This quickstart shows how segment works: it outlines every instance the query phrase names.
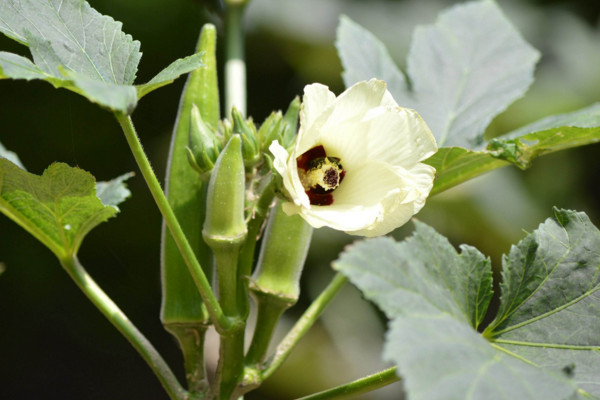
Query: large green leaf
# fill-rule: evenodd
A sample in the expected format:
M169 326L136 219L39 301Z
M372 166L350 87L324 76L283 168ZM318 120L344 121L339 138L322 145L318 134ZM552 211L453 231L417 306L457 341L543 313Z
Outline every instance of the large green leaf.
M455 6L441 14L434 25L418 28L415 32L407 60L407 72L410 82L410 88L403 81L397 68L385 51L382 44L369 33L347 19L342 19L338 32L337 46L345 70L344 77L347 87L359 80L367 80L373 77L391 81L390 91L400 105L416 109L428 124L440 145L474 148L482 144L484 131L493 118L524 93L531 83L534 66L540 54L524 41L493 1L485 0Z
M28 173L6 159L0 157L0 211L29 232L46 246L61 259L76 254L85 235L93 228L116 214L118 210L116 206L103 204L97 196L95 179L89 173L62 163L54 163L40 176Z
M46 73L28 59L16 54L5 52L0 52L0 78L24 79L28 80L37 79L47 80L51 81L54 77Z
M337 34L336 46L345 69L342 75L345 83L349 86L356 82L376 77L385 81L389 91L393 94L404 94L407 89L405 77L394 62L384 44L376 38L373 34L345 16L341 16ZM401 101L402 97L396 100Z
M33 62L21 56L4 52L0 52L0 78L25 79L40 79L48 81L56 87L64 87L83 95L91 101L114 111L131 113L137 104L138 92L133 84L141 54L139 50L140 43L121 30L123 24L99 13L84 0L3 0L0 4L0 32L28 46L32 54ZM201 58L195 55L174 62L147 84L142 85L139 97L159 87L166 85L182 74L201 66Z
M448 189L491 170L505 166L510 165L507 161L501 160L494 157L486 151L478 151L470 150L460 147L446 147L438 149L440 150L424 162L436 168L436 176L431 194L436 194Z
M559 114L546 117L501 136L497 138L503 140L515 139L522 137L528 134L557 128L568 127L591 128L600 127L600 103L596 103L582 109L566 113Z
M533 159L542 155L557 151L589 144L600 142L600 126L591 128L569 127L562 127L550 129L544 131L531 133L512 140L505 140L493 139L487 146L486 151L494 157L508 161L523 169L529 168Z
M522 169L528 168L534 159L540 156L557 151L600 142L600 105L596 104L586 108L570 113L548 117L490 141L485 149L480 151L470 150L460 147L443 147L425 162L436 168L436 180L431 194L438 193L486 172L512 163Z
M600 286L600 233L583 214L567 211L556 211L556 220L549 220L518 244L505 259L502 304L496 319L482 337L477 331L491 297L491 275L489 261L474 248L462 245L459 255L446 239L424 224L416 222L416 233L400 244L387 237L359 242L345 251L332 266L343 273L386 313L391 320L384 356L396 363L404 380L409 399L462 399L469 398L482 400L515 399L570 399L583 394L600 396L600 298L597 291Z
M107 16L101 15L83 0L4 0L0 5L0 32L29 46L36 64L48 73L56 75L56 69L61 66L79 73L95 80L116 84L129 85L133 83L141 55L139 51L140 43L121 31L122 24ZM45 66L38 58L47 62Z
M512 248L504 260L501 303L496 318L483 334L509 352L549 368L570 370L582 389L600 397L600 232L584 213L560 210L555 210L555 219L549 219L528 237Z

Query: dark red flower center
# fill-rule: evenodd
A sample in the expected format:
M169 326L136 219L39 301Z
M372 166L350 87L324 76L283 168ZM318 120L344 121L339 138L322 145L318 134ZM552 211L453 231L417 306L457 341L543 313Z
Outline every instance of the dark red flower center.
M306 194L308 195L311 205L331 205L334 200L332 192L340 185L345 175L345 171L342 166L339 158L333 157L328 157L323 146L319 145L307 151L297 158L298 173Z

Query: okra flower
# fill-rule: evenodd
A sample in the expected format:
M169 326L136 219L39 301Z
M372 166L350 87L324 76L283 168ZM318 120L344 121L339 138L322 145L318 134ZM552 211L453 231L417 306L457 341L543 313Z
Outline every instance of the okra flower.
M287 215L299 214L314 228L326 226L355 235L368 236L383 235L404 224L423 207L433 184L435 169L421 162L437 151L435 140L427 125L415 111L399 107L386 88L385 82L373 79L355 84L337 97L324 85L314 84L305 87L297 142L290 155L276 140L269 147L274 156L274 167L281 176L288 201L283 206Z

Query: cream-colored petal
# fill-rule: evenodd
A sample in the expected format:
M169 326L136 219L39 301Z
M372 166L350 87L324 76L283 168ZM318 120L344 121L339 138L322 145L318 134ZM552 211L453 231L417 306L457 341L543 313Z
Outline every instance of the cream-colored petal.
M346 233L354 235L370 237L384 235L400 227L410 220L412 216L418 212L422 206L418 205L414 202L410 202L406 203L397 201L398 196L394 193L390 193L381 203L381 214L382 218L376 219L374 223L369 226L362 229L351 231L346 231Z
M311 208L310 201L300 180L297 167L296 154L292 152L292 156L288 160L287 168L290 179L290 183L293 188L295 195L293 200L295 204L300 205L306 208Z
M273 141L269 148L269 149L274 156L273 166L282 178L285 190L287 191L291 201L298 205L310 207L310 202L299 179L297 171L294 153L290 156L285 149L277 141Z
M333 192L334 201L332 205L326 206L312 206L298 211L308 223L317 228L325 225L341 231L353 231L363 229L372 225L379 219L383 217L382 213L381 200L391 192L395 192L400 195L398 188L402 183L402 178L397 175L394 170L384 163L365 163L361 168L355 171L348 171L340 187Z
M368 143L368 157L396 165L403 166L408 168L428 158L438 150L434 137L425 122L414 110L397 107L378 107L373 109L365 116L364 120L369 122Z
M270 152L273 154L274 158L273 162L273 166L282 177L286 175L287 163L289 155L286 149L282 146L281 146L277 140L273 140L269 148Z
M329 90L327 86L317 83L305 86L304 94L300 111L300 124L304 129L306 131L310 130L316 119L320 117L323 113L329 114L330 110L330 106L332 106L336 98L335 94Z
M323 127L326 130L345 121L360 118L371 109L380 105L386 91L386 83L380 80L372 79L368 81L359 82L349 88L336 98L332 111Z
M391 191L380 201L380 213L378 218L376 218L372 224L361 229L352 231L347 231L349 234L372 237L386 234L408 222L412 216L419 212L423 207L433 185L433 178L436 170L430 166L421 163L409 170L404 170L401 168L395 168L398 174L403 178L404 184L402 188L395 191Z
M381 162L377 160L368 160L355 169L347 169L345 176L339 187L334 191L334 205L359 205L368 206L379 203L389 192L402 187L404 183L403 178L389 164Z
M384 95L381 101L380 106L400 107L396 101L388 90L386 90Z
M368 138L367 134L369 127L367 122L361 122L358 118L354 120L348 120L327 130L323 127L320 142L324 147L328 156L340 158L340 162L345 170L354 169L363 164L367 156Z
M382 81L372 80L354 85L337 98L325 86L316 84L307 86L300 116L300 127L295 151L289 154L275 141L270 148L275 157L274 166L281 176L290 201L284 204L284 211L289 214L299 214L314 227L327 226L356 235L373 236L385 234L405 223L422 208L433 185L435 169L420 162L438 150L433 136L426 125L415 111L398 107ZM298 176L296 157L318 145L323 145L328 156L338 157L346 173L340 185L333 193L333 204L326 206L311 205Z
M377 216L377 209L374 207L369 207L346 205L341 206L312 206L311 210L305 209L301 209L300 214L310 225L316 228L327 226L337 230L346 231L360 229L371 224Z
M405 186L413 188L424 200L432 189L436 170L431 166L423 163L419 163L409 169L405 169L400 167L394 167L396 173L402 177Z

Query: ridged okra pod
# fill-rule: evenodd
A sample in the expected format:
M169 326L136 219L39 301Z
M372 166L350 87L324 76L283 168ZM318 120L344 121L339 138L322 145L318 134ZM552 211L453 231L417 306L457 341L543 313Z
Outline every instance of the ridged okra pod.
M216 260L219 292L219 301L225 315L233 321L231 330L221 332L220 354L215 383L220 399L230 399L241 377L243 370L244 320L237 296L240 279L238 272L238 260L240 249L245 240L247 233L244 211L245 205L245 170L242 152L242 143L239 134L233 134L217 160L211 175L207 195L207 207L203 233L204 239L212 250Z
M279 203L271 211L260 252L257 267L251 279L250 290L256 300L258 309L256 328L246 359L246 365L252 369L264 360L272 334L280 317L285 310L295 304L299 296L299 282L312 235L312 229L299 215L287 216Z
M216 45L216 28L212 25L208 24L203 27L196 51L204 53L203 66L190 73L181 97L178 113L171 141L166 178L166 188L168 200L177 218L208 278L210 279L213 264L211 252L202 239L202 229L204 217L206 184L201 181L198 174L190 165L187 155L189 140L190 118L192 107L197 107L204 121L216 131L220 115L215 53ZM161 253L162 285L162 295L161 320L166 329L177 338L184 356L189 392L198 392L204 390L205 384L203 352L205 331L209 323L209 317L203 305L202 300L172 237L163 225Z

